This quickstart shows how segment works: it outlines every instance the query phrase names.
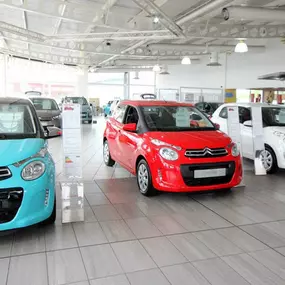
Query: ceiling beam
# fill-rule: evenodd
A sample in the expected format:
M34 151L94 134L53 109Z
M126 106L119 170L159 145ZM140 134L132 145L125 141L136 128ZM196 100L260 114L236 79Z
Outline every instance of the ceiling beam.
M185 37L183 31L180 26L179 26L161 10L153 1L147 0L131 0L134 2L146 12L150 15L149 16L155 17L155 16L159 18L159 23L161 24L175 35L178 37Z

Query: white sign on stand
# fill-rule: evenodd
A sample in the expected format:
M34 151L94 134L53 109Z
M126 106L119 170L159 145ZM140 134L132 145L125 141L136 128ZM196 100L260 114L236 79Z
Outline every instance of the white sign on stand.
M82 159L81 155L82 141L81 136L82 132L81 127L81 108L80 104L66 103L62 106L63 133L62 140L63 146L64 168L64 174L68 181L61 183L62 195L62 222L64 223L84 221L84 188L82 183L77 181L82 178Z
M228 118L227 122L228 134L234 143L236 143L239 149L241 158L241 162L243 165L242 154L241 134L240 128L239 115L238 106L228 105L227 108ZM239 186L244 186L244 184L242 180L241 183L240 182Z
M253 137L254 155L254 159L255 175L267 175L266 170L262 161L262 158L264 154L265 149L264 140L263 128L262 111L260 106L256 105L257 106L252 106L251 110L252 116L252 129Z

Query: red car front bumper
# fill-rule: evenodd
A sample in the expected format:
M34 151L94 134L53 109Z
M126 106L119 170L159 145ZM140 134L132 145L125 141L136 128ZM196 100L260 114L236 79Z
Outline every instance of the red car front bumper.
M242 165L240 157L227 156L214 159L195 159L191 160L187 159L180 160L176 162L166 162L162 158L156 159L156 161L150 165L152 176L153 184L156 189L161 191L176 192L190 192L205 191L218 190L232 188L240 184L242 180ZM196 170L211 169L226 168L226 175L219 177L213 177L195 178L194 171Z

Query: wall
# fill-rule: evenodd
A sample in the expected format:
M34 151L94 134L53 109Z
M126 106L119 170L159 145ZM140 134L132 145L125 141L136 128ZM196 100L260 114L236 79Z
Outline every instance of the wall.
M226 88L238 88L242 89L260 87L285 87L284 83L279 81L271 81L257 80L258 76L270 73L285 71L285 45L281 44L279 40L271 40L266 46L266 52L260 53L232 54L228 56L227 81ZM220 58L221 67L209 67L205 65L208 63L208 57L204 56L201 63L188 66L169 66L170 75L157 75L157 88L178 88L182 86L189 87L220 88L221 86L225 86L225 56L222 54Z

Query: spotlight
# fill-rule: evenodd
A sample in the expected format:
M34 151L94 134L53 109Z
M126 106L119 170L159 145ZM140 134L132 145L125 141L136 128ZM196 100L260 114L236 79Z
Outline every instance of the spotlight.
M153 67L153 71L156 72L160 72L161 70L160 66L157 64L156 63Z
M153 19L153 23L157 24L157 22L158 24L160 20L156 15Z
M248 52L248 48L247 44L243 41L241 41L236 45L235 50L235 52L238 53L244 53Z
M190 65L191 64L191 60L190 57L186 56L182 58L184 59L181 60L181 64L184 65Z

